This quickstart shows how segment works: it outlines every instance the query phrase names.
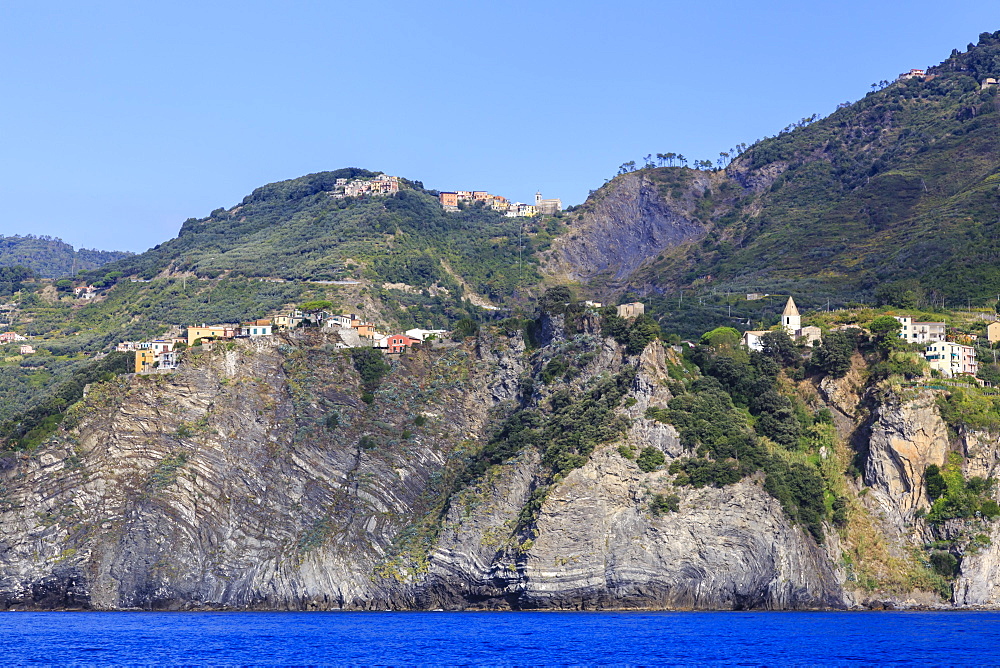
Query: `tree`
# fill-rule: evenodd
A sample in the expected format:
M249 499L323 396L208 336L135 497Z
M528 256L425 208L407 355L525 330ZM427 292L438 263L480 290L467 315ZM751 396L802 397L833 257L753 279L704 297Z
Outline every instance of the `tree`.
M764 355L772 359L783 366L791 366L800 360L800 356L793 342L787 332L783 330L766 333L761 338L762 351Z
M642 472L652 472L665 463L665 457L662 451L653 447L645 447L637 458L636 462Z
M885 315L874 318L869 325L869 329L872 333L884 338L890 335L897 335L902 328L902 324L892 316Z
M547 289L539 301L539 309L544 312L563 312L568 304L573 301L573 295L570 289L565 286L556 286L551 288Z
M314 300L303 303L300 307L303 312L315 313L324 310L329 309L333 307L333 303L328 300Z
M925 482L929 498L933 501L939 498L945 494L947 490L947 484L937 465L932 464L926 467L925 474Z
M702 335L700 343L716 349L728 348L732 348L739 345L742 337L737 329L730 327L718 327Z
M384 358L381 352L375 349L362 347L351 349L353 365L360 375L363 389L370 393L376 389L384 376L388 374L391 368Z
M478 335L479 331L479 323L478 323L470 318L463 318L457 322L452 334L453 340L461 341L465 338Z
M851 364L851 358L856 348L855 340L845 332L835 331L824 336L820 347L815 350L812 356L811 362L814 367L836 378L842 377L849 371Z
M626 350L627 354L634 355L641 353L649 343L659 337L661 333L659 325L653 318L644 314L637 317L629 328L628 339L626 346Z

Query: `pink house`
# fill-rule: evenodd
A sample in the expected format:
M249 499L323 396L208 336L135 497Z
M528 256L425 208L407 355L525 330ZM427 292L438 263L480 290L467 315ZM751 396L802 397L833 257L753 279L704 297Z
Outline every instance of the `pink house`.
M395 334L387 337L386 342L387 351L390 353L399 353L413 345L415 343L419 343L419 339L414 339L404 334Z

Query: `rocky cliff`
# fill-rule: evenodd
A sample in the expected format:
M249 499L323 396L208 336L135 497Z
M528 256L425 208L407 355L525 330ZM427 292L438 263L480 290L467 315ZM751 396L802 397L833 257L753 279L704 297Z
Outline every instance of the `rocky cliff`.
M789 516L759 473L723 487L680 485L668 465L695 455L670 424L647 418L647 409L667 406L681 359L657 341L635 357L601 334L593 316L567 327L557 316L541 323L542 348L526 349L522 332L501 328L460 344L417 350L392 359L390 372L363 402L364 382L334 337L315 330L191 350L179 372L128 377L95 385L68 413L62 429L41 448L0 458L0 606L11 608L180 609L549 609L797 609L944 603L945 582L928 571L929 547L957 555L954 604L995 606L1000 600L1000 532L985 518L928 524L927 467L961 460L963 476L993 477L1000 466L1000 441L990 434L965 430L955 437L934 408L941 391L865 389L860 357L846 378L818 380L814 401L836 410L837 441L819 450L820 465L832 479L831 493L849 500L847 520L826 526L822 545ZM591 395L612 377L628 383L604 425L615 429L572 467L554 476L546 449L526 446L495 455L499 430L522 412L537 424L559 417L557 408ZM663 465L643 468L632 454L649 449L663 454ZM651 500L673 497L670 511L655 508ZM852 456L861 477L848 474Z
M705 225L694 216L695 201L709 186L712 175L700 172L691 175L687 190L676 200L664 196L649 176L638 173L618 177L599 191L579 214L569 216L570 232L556 239L543 259L544 272L564 280L587 282L599 278L613 286L620 284L644 263L669 248L698 239L705 233Z
M592 608L813 608L842 605L843 597L826 555L754 478L726 488L673 488L668 471L643 472L612 443L601 446L580 466L552 484L530 528L517 525L520 512L545 479L540 454L529 447L467 482L461 471L502 417L516 406L549 401L556 387L524 385L552 355L583 350L581 372L569 383L581 391L629 364L639 369L618 414L631 422L623 442L662 450L667 461L685 453L672 427L642 418L646 406L666 401L664 346L652 344L641 357L628 358L618 344L585 331L569 336L556 327L547 347L527 352L520 335L484 335L461 346L412 352L397 359L369 405L361 401L361 382L348 356L320 333L255 340L192 353L178 373L138 376L94 386L67 417L66 428L39 450L5 460L0 531L0 599L5 607L122 609L247 608L263 609ZM652 493L676 491L680 511L657 515L649 510Z

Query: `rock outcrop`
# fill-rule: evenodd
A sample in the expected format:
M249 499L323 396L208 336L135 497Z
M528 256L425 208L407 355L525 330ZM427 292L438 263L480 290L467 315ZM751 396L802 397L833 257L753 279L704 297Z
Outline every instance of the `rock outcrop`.
M931 464L943 466L949 447L947 427L938 414L935 404L936 394L930 390L922 390L906 402L893 395L876 409L868 440L868 449L864 474L865 484L871 488L871 496L878 512L892 527L903 528L912 521L916 510L930 507L925 487L925 468Z
M5 471L0 523L0 605L19 608L178 609L679 608L816 608L842 605L844 599L825 554L754 478L723 489L672 489L667 471L643 472L610 443L550 488L529 534L517 528L520 511L543 480L539 454L530 448L476 479L454 488L467 454L487 438L496 419L491 414L520 399L520 380L532 364L519 336L481 336L476 346L414 352L398 360L370 406L360 401L360 382L346 354L327 335L309 332L191 353L180 373L132 377L95 386L67 418L71 427ZM583 373L570 385L580 388L631 361L640 367L622 414L633 419L626 443L663 450L667 461L685 453L672 427L642 418L645 407L667 402L665 348L655 343L641 357L626 361L619 345L582 333L579 340L594 347ZM650 508L650 495L668 491L680 497L680 511L657 516ZM575 341L555 340L559 351L571 350Z
M664 200L653 183L640 173L616 178L608 187L609 191L601 194L579 221L571 221L571 233L558 237L544 259L545 272L568 280L585 282L602 274L612 281L623 281L644 263L668 248L700 238L706 232L704 227L684 206ZM708 187L703 183L692 186L694 190ZM696 179L708 180L706 175L694 175Z

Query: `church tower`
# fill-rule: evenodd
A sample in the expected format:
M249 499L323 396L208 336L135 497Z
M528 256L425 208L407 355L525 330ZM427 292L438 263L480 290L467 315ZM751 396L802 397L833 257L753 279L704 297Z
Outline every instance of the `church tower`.
M782 326L791 337L796 337L798 331L802 329L801 322L801 318L793 299L790 295L782 314Z
M535 197L535 205L536 207L541 205L542 200L542 196L540 192L541 191L537 191Z

